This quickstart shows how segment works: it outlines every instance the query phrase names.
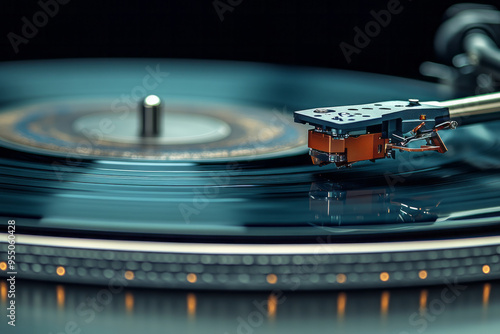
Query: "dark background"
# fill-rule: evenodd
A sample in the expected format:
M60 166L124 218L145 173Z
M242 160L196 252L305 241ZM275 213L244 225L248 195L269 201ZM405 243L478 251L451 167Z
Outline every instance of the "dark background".
M72 0L60 7L57 14L48 21L28 43L19 45L19 52L15 53L7 36L11 32L21 35L23 16L33 23L33 15L42 9L37 1L2 0L0 6L0 61L32 59L87 57L164 57L239 60L349 69L418 78L422 78L418 71L419 64L426 60L436 60L433 48L434 34L441 22L444 11L451 5L460 1L444 0L401 0L402 13L392 16L390 24L371 40L370 44L352 57L352 62L347 62L339 46L342 41L353 45L355 25L364 30L365 25L373 19L369 11L387 9L388 0L357 1L307 0L274 1L270 0L220 0L224 3L240 3L224 13L224 21L220 20L212 0L202 1L176 1ZM499 1L482 1L478 3L494 4Z

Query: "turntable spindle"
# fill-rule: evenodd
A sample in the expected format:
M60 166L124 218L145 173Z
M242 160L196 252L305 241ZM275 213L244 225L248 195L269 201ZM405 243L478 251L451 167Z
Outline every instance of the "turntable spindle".
M156 137L160 135L161 111L161 101L159 97L155 95L148 95L143 101L141 108L140 114L141 122L140 133L141 137Z

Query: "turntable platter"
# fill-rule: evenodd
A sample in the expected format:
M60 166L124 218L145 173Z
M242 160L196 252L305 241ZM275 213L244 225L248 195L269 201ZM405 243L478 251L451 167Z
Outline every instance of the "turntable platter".
M349 72L294 68L267 65L165 60L108 61L98 60L61 62L47 61L0 65L0 87L4 92L0 113L2 150L0 161L1 198L0 211L5 220L14 219L29 256L52 248L60 256L95 256L90 253L75 255L74 248L109 251L109 265L127 253L138 252L153 262L180 261L175 254L192 254L194 258L182 258L183 266L172 278L160 269L145 270L143 279L135 281L140 286L184 286L190 269L201 274L212 263L220 271L197 281L200 287L261 288L266 285L266 276L279 270L278 283L286 287L293 283L293 268L308 258L294 258L297 254L322 255L322 270L313 281L305 280L301 288L335 288L339 272L331 261L344 263L343 271L352 287L385 284L379 277L389 266L394 272L387 284L402 285L438 282L442 275L462 275L458 267L450 270L445 262L433 268L438 259L452 259L460 255L445 253L450 249L478 252L475 271L462 273L465 280L486 279L480 268L487 263L492 267L490 277L500 274L497 252L500 204L498 121L465 127L445 135L449 152L441 156L426 152L410 155L402 153L395 160L361 163L351 170L312 166L304 148L306 128L293 123L291 111L316 105L347 104L413 97L429 100L450 98L437 85L398 78ZM102 112L124 93L147 90L139 84L153 69L169 72L155 88L145 92L161 96L167 101L166 110L178 115L172 122L183 122L182 117L190 113L202 120L198 133L203 139L201 144L194 135L180 131L176 138L148 145L137 141L129 130L133 120L125 119L120 131L110 134L88 151L77 151L78 129L96 126ZM406 261L414 261L429 269L429 279L424 282L417 277L417 267L401 269L384 255L395 253ZM79 275L75 267L63 279L83 282L87 276ZM40 268L26 264L25 277L40 277ZM105 267L90 278L97 282L105 280ZM228 260L238 266L237 272L227 272ZM44 277L54 279L52 263ZM271 129L259 138L258 131L264 128ZM44 83L50 72L51 85ZM426 253L440 250L429 258ZM252 269L251 263L257 263L259 269Z

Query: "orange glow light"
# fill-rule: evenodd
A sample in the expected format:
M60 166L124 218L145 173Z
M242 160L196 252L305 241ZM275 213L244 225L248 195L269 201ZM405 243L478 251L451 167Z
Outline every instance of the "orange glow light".
M7 265L6 262L0 262L0 270L5 271L7 269Z
M421 270L418 275L420 279L424 280L425 279L426 279L428 275L427 272L428 271L422 270Z
M128 280L133 280L135 276L133 271L126 271L124 275L125 279Z
M485 283L483 287L483 307L487 308L489 303L489 298L491 291L491 284L489 283Z
M61 285L57 285L56 290L57 304L59 308L63 308L65 303L65 291L63 286Z
M0 284L0 291L1 299L2 303L5 303L7 300L7 285L5 281L1 281Z
M382 272L380 275L380 280L384 282L388 281L390 276L389 275L387 272Z
M268 274L266 278L267 282L270 284L276 284L278 280L278 277L274 274Z
M424 314L426 311L427 307L428 291L424 289L424 290L421 291L420 297L419 310L421 314Z
M346 306L346 302L347 298L345 293L341 292L343 293L339 293L337 299L337 315L339 319L343 319L345 314Z
M269 318L273 318L276 316L277 308L277 299L276 295L272 294L270 294L268 298L268 316Z
M125 295L125 307L127 311L128 312L132 312L134 308L134 297L132 293L128 292Z
M337 274L336 279L339 284L341 284L345 283L347 278L346 275L341 273L342 274Z
M192 293L188 293L187 296L187 310L188 314L190 317L194 317L196 313L197 301L195 294Z
M485 274L489 274L491 270L490 266L488 265L484 265L482 268L483 273Z
M196 274L192 273L189 273L187 276L187 281L191 283L195 283L197 281L197 277Z
M64 267L60 266L58 268L57 266L56 272L58 276L64 276L66 272Z
M388 291L384 291L381 296L381 315L386 316L388 312L389 306L390 294Z

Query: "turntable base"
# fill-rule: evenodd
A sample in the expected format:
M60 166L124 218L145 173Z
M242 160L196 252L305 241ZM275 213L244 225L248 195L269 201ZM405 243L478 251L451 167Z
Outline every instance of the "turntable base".
M416 97L425 100L451 99L442 86L398 78L350 72L237 63L164 60L66 60L0 64L1 111L0 200L1 226L5 227L8 220L16 220L17 252L20 278L64 283L107 284L112 280L126 281L129 287L252 290L298 290L441 285L446 279L461 282L486 281L500 277L499 199L500 195L498 121L465 126L444 135L450 152L440 156L429 152L409 155L401 152L395 160L361 163L351 170L312 166L304 145L307 128L293 123L291 111L319 105L349 104ZM116 134L108 134L88 151L78 151L73 144L80 142L76 130L97 123L98 115L108 115L113 100L142 90L163 97L167 110L184 115L202 115L203 123L212 122L208 132L201 131L202 145L187 134L182 144L174 141L137 142L129 119ZM139 85L152 67L170 73L149 90ZM270 129L267 137L254 133L264 126ZM0 250L5 253L8 243L0 242ZM218 131L213 138L210 129Z

